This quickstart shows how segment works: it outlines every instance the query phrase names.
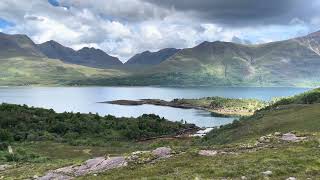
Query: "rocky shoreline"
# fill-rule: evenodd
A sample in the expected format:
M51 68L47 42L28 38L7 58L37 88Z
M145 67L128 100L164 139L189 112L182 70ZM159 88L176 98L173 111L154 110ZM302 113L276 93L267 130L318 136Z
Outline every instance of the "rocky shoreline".
M205 106L201 106L187 103L182 103L178 101L168 101L157 99L142 99L138 100L119 100L100 102L101 103L105 103L119 105L132 106L145 105L149 105L164 106L177 108L188 109L196 109L201 110L208 111L214 114L214 116L223 117L231 117L244 116L248 116L253 114L253 112L246 111L242 110L234 110L221 107L219 108L213 108Z

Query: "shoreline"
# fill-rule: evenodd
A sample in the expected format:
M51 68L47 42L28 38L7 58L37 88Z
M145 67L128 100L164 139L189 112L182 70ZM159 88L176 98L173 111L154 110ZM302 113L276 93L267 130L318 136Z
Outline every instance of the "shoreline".
M104 103L117 105L130 106L150 105L161 106L162 106L185 109L194 109L207 111L214 114L215 116L220 117L232 117L249 116L254 114L254 112L242 111L237 111L229 109L223 108L215 108L215 109L203 106L195 105L188 103L180 103L173 101L168 101L157 99L141 99L139 100L116 100L112 101L98 102L100 103Z

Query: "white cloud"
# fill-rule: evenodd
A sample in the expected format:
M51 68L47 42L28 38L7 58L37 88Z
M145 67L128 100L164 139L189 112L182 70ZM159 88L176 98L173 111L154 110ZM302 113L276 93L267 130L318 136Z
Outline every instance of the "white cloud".
M95 48L100 49L101 48L98 44L92 43L87 44L83 43L79 43L81 44L76 44L71 46L71 48L76 49L74 50L78 50L84 47Z

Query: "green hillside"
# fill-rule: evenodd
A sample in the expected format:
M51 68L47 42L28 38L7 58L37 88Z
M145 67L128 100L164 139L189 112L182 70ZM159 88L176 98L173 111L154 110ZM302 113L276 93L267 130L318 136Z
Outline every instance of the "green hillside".
M319 84L320 80L320 56L309 48L309 46L301 43L295 39L290 40L258 45L243 45L225 42L205 42L193 48L182 50L159 65L146 72L136 79L142 78L146 81L152 83L166 84L207 85L236 86L313 86Z
M14 57L16 58L0 59L0 85L4 86L13 85L11 86L32 85L72 85L73 81L100 77L107 78L121 76L127 74L119 70L98 69L77 65L63 63L62 61L52 59L36 57Z
M294 104L311 104L320 103L320 88L319 88L312 90L305 93L299 94L291 97L283 98L278 101L271 106L270 106L271 108L274 107L281 105Z
M293 97L284 98L270 106L263 109L257 112L252 116L247 118L243 118L231 124L222 127L213 131L208 134L205 141L210 144L214 143L222 144L247 140L251 140L270 133L279 132L284 132L297 131L301 133L320 133L320 103L320 89L316 89Z

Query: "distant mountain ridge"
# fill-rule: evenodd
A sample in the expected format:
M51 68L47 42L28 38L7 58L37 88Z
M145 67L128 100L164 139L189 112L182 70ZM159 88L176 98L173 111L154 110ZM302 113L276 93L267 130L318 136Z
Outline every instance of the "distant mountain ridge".
M107 54L103 51L98 49L85 47L77 51L73 50L72 48L66 47L62 45L57 42L51 40L51 41L46 42L38 45L39 48L47 57L55 59L59 59L67 63L82 65L91 67L100 68L109 68L107 67L122 65L122 63L118 58L111 56Z
M26 56L45 57L53 59L58 59L66 63L86 66L90 67L106 69L107 68L121 68L124 64L116 57L111 56L99 49L85 47L77 51L71 48L64 46L57 42L53 40L48 41L40 44L35 44L28 36L24 35L12 35L8 34L0 33L0 57L7 58L22 56ZM125 63L126 67L131 67L148 66L157 65L161 63L179 51L181 49L170 48L166 48L155 52L146 51L135 55L131 58Z
M75 85L143 85L188 86L257 86L261 87L272 86L320 86L320 31L304 36L286 40L267 43L250 45L219 41L211 42L205 41L194 47L180 50L172 48L163 49L157 52L152 52L148 51L135 55L123 65L118 58L110 56L101 50L93 48L83 48L77 51L62 45L54 41L50 41L37 45L29 38L24 35L8 35L0 32L0 59L7 69L5 69L1 72L4 78L0 77L0 84L3 79L7 82L14 81L18 75L21 80L28 78L33 70L32 68L41 67L45 68L45 65L40 63L46 59L46 64L50 64L52 59L59 59L63 62L52 65L49 73L54 73L58 72L62 74L66 71L73 75L68 77L68 84ZM57 77L55 80L49 82L66 82L64 78ZM42 73L36 76L42 80L43 78L47 80L49 78ZM102 69L98 71L85 68L92 67ZM29 64L23 63L23 59L27 59ZM71 64L82 65L83 67L73 66ZM16 68L9 68L11 63ZM108 69L116 69L104 73ZM22 65L18 67L18 61ZM136 68L125 68L132 66ZM28 68L26 72L24 68ZM30 84L37 82L33 81Z
M16 57L36 57L45 58L58 59L66 63L81 65L97 68L109 68L115 66L120 66L124 64L117 58L107 54L103 51L98 49L85 47L77 51L73 50L72 48L66 47L53 40L40 44L35 44L28 36L19 34L11 35L0 32L0 58L6 59Z
M142 80L136 83L148 82L154 85L195 85L218 86L312 86L316 86L320 85L320 31L301 37L287 40L255 45L235 44L237 43L219 41L211 42L206 41L192 48L183 49L178 52L160 64L153 67L137 76L134 80Z
M180 51L180 49L170 48L165 48L167 49L163 49L156 52L145 51L141 53L135 55L126 62L125 65L136 65L134 66L143 65L147 65L147 66L160 64L161 63L179 51Z

